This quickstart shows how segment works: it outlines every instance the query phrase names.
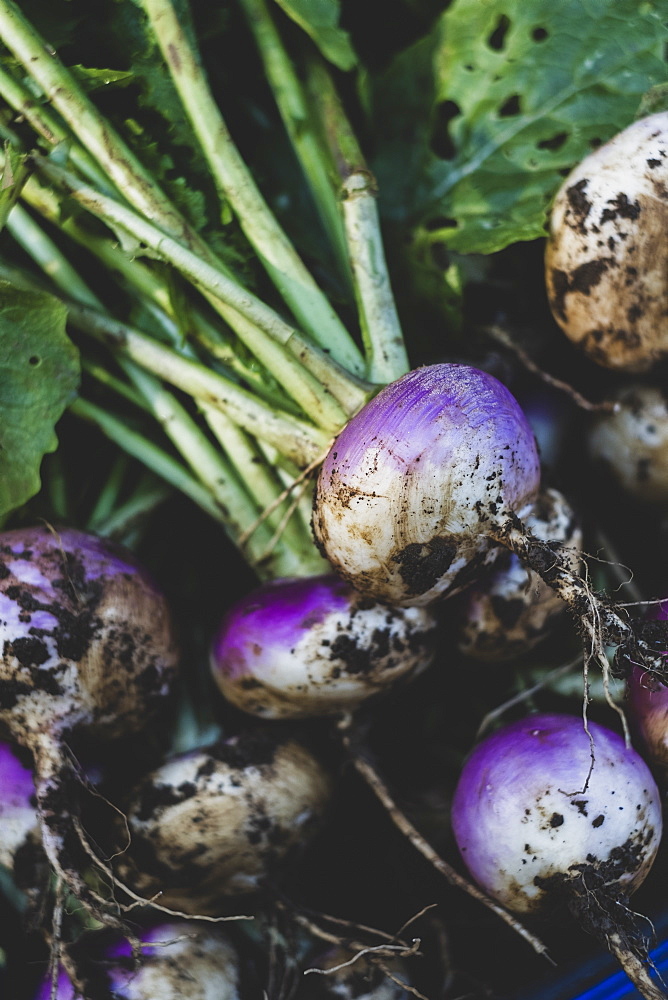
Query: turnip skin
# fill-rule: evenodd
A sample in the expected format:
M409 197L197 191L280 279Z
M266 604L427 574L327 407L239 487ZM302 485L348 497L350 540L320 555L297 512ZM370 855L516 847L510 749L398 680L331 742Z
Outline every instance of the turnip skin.
M341 578L332 574L317 577L276 580L257 589L231 607L213 641L211 656L212 673L225 698L241 710L269 719L309 717L353 710L363 702L416 675L428 666L435 653L436 621L426 608L390 608L363 597Z
M598 149L589 154L567 177L555 198L550 220L545 267L548 296L554 317L569 338L593 360L606 367L631 372L645 372L668 354L668 261L666 239L668 228L668 112L661 112L636 121Z
M466 365L442 364L414 370L386 387L351 420L337 438L321 467L314 503L313 528L316 541L336 571L363 593L388 604L426 606L439 598L462 589L475 576L475 569L494 557L485 525L488 520L519 513L535 498L539 487L540 468L533 432L512 394L493 376Z
M141 954L134 960L128 942L119 941L106 947L100 960L96 963L94 992L96 996L108 996L118 1000L222 1000L240 1000L238 957L235 949L221 930L183 921L171 921L143 930L140 936L142 947ZM78 1000L81 996L65 970L60 969L55 1000ZM34 1000L51 1000L51 978L46 976Z
M273 732L247 732L207 748L174 757L146 777L132 796L125 814L133 845L118 859L123 879L148 897L159 891L161 903L182 912L217 915L226 898L258 892L283 863L319 829L333 792L330 775L314 754L298 741Z
M668 783L668 687L646 671L634 665L627 679L627 698L630 720L641 742L646 756L655 766L665 788ZM668 621L668 600L650 608L648 615L649 620Z
M69 529L33 527L0 534L0 722L9 735L33 754L36 800L42 828L42 841L50 863L75 896L98 917L115 925L119 923L85 882L81 869L91 863L85 849L77 852L80 836L74 830L80 780L65 741L79 734L115 739L143 729L169 693L177 668L179 652L166 599L130 554L97 537Z
M603 463L625 492L642 503L655 504L665 503L668 499L668 393L656 386L637 383L623 386L614 396L618 406L615 412L601 413L594 418L587 432L588 451L595 461Z
M460 853L473 878L495 898L518 914L539 912L558 900L561 890L571 882L576 889L592 871L627 895L640 885L651 868L661 839L662 819L659 791L646 763L621 737L596 723L588 723L594 742L594 762L589 779L591 746L581 718L546 714L527 717L504 727L477 745L465 764L452 802L452 825Z
M502 663L528 652L548 635L556 619L566 611L566 605L556 592L544 582L538 574L525 567L518 557L508 552L501 552L488 577L470 588L461 598L462 611L458 618L462 623L458 646L465 654L480 661ZM582 531L566 498L558 490L548 489L541 494L524 519L525 527L536 537L546 542L559 543L569 555L573 572L577 573L582 540Z

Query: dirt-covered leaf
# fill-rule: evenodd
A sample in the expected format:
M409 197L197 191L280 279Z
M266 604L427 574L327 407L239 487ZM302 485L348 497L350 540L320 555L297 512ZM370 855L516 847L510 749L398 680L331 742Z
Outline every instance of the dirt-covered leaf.
M340 69L349 71L357 64L357 57L351 43L349 35L340 25L341 6L339 0L276 0L276 2L290 18L296 22L312 39L326 58Z
M433 240L462 253L490 253L516 241L533 239L544 233L546 209L564 174L586 154L632 121L644 93L668 77L664 56L666 0L563 0L555 5L535 0L513 5L504 0L454 0L427 37L405 52L376 83L372 105L381 122L377 168L385 211L399 218L402 213L417 220Z
M78 352L65 333L66 308L59 300L47 293L22 291L6 282L0 282L0 516L4 516L24 503L40 489L40 466L43 456L57 448L55 424L77 391L80 373Z

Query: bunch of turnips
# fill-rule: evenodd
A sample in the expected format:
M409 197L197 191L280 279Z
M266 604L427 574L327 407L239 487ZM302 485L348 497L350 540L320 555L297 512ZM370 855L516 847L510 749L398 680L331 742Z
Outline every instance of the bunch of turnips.
M328 283L358 308L353 337L257 190L208 91L196 50L170 1L142 0L147 23L184 110L222 200L216 215L235 227L234 252L222 258L180 213L69 73L5 0L0 0L0 34L15 60L34 76L28 98L17 79L21 113L59 155L31 151L20 164L31 209L102 262L122 290L122 317L102 303L95 279L71 269L64 251L54 267L19 206L9 227L26 255L43 264L75 328L95 345L85 359L85 376L122 397L132 416L114 417L82 394L71 408L204 511L223 525L232 544L225 603L209 616L187 603L206 589L194 570L179 565L176 586L116 541L110 489L86 529L48 519L26 527L23 509L0 535L0 866L12 900L44 945L32 983L34 1000L238 1000L255 995L284 1000L321 996L398 1000L438 988L443 998L468 993L449 968L431 977L420 970L421 940L406 931L433 903L426 899L394 927L374 929L366 912L319 913L319 871L328 887L358 864L352 834L389 817L406 837L392 852L418 845L442 873L448 866L386 792L376 726L412 704L451 784L424 795L424 776L396 797L427 804L427 826L470 889L469 877L521 935L537 943L520 921L572 917L613 953L646 1000L665 997L650 968L651 925L629 903L660 856L668 747L668 614L665 601L647 616L611 593L587 546L603 547L558 468L545 474L532 423L496 366L462 357L410 367L389 282L372 180L326 69L304 66L304 83L288 74L290 60L266 61L285 123L296 157L319 172L310 192L341 272ZM653 515L668 496L667 306L668 112L646 116L594 151L563 182L552 205L544 262L547 297L556 324L601 372L607 404L588 416L581 443L594 473ZM575 650L583 675L575 710L546 677L553 648ZM439 729L441 707L428 702L438 675L471 696L450 734ZM512 677L517 696L494 710L495 731L479 741L469 718ZM386 809L381 818L355 812L351 780L362 773ZM47 294L22 265L0 276L27 296ZM404 720L391 739L396 757L413 736ZM241 559L254 581L230 599ZM246 287L237 276L258 257L262 274ZM523 669L544 666L541 683L527 693ZM301 129L314 120L322 149L304 144ZM145 431L144 418L156 420L170 450ZM244 0L254 31L268 16Z

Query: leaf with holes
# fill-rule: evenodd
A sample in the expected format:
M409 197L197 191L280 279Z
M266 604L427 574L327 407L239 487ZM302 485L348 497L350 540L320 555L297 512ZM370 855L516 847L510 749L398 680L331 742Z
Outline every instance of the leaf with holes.
M490 253L516 241L537 238L545 233L546 209L564 174L590 151L632 121L645 91L667 79L663 50L667 37L665 0L566 0L553 4L531 0L519 5L502 0L454 0L427 38L403 54L376 84L375 100L381 114L380 153L375 165L388 212L403 204L428 239L462 253ZM386 103L387 94L403 92L403 102ZM429 109L419 108L427 93ZM396 191L392 177L401 173ZM407 139L418 146L406 150ZM410 184L412 197L404 199Z
M37 492L40 486L40 466L43 456L57 448L55 424L77 391L80 373L78 352L65 333L66 309L60 301L46 293L22 291L6 282L0 282L0 516L4 516L17 508Z

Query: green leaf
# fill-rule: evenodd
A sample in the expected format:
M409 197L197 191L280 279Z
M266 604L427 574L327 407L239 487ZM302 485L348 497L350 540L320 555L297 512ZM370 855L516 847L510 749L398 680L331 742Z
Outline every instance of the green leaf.
M78 352L65 333L66 308L60 301L48 293L23 291L6 282L0 282L0 517L18 508L40 489L40 466L43 456L57 448L55 424L77 391L80 373Z
M70 70L84 90L88 92L113 85L128 86L135 80L134 73L130 71L95 68L86 67L82 65L71 65Z
M381 104L382 128L377 169L386 212L398 218L408 211L432 241L462 253L490 253L516 241L534 239L545 233L546 210L564 174L596 146L633 121L643 93L668 77L662 51L668 34L664 24L668 11L666 0L563 0L559 3L532 0L510 5L507 0L454 0L428 37L403 54L376 84L375 105ZM395 187L392 172L403 174Z
M28 177L29 173L26 163L26 155L13 147L8 141L4 143L4 162L0 174L0 229L4 228L10 211L18 199L24 184Z
M320 50L324 57L340 69L346 71L356 67L357 57L351 43L348 32L339 26L340 16L340 0L276 0L277 5L308 34Z

